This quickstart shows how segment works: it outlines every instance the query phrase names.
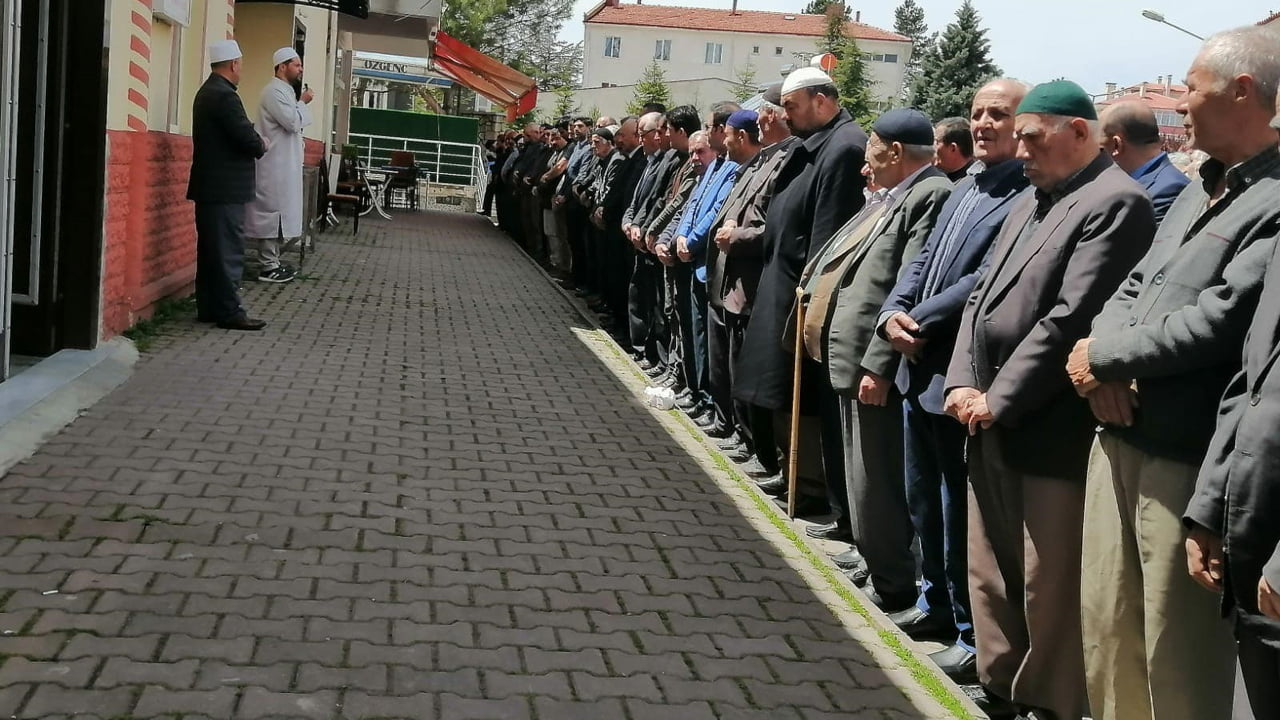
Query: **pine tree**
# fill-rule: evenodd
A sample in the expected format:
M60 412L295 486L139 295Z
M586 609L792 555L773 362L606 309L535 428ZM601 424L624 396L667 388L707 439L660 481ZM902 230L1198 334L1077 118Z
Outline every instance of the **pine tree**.
M731 92L738 101L744 101L758 93L757 82L757 72L753 63L748 59L746 65L735 69L735 81Z
M574 89L570 86L566 85L554 89L553 91L556 96L556 103L553 110L555 119L563 118L574 113L577 107L577 104L574 97Z
M914 0L906 0L895 9L894 31L898 34L910 38L912 42L911 54L905 68L903 83L899 98L904 102L908 102L915 84L919 76L923 58L929 54L932 42L925 19L924 9Z
M818 43L819 53L831 53L837 57L837 64L830 75L840 95L839 102L858 123L867 124L873 116L873 101L871 95L871 82L865 59L853 36L848 31L847 7L834 3L826 9L827 20L824 35Z
M655 58L645 69L639 81L635 87L633 97L627 108L628 114L637 114L641 113L645 104L650 103L661 103L667 106L671 106L672 102L670 91L663 69Z
M923 59L920 73L913 89L912 105L936 120L951 116L967 116L973 96L982 85L1000 74L1000 70L990 58L990 44L978 14L969 0L964 0L953 22L947 25L934 47Z
M848 6L844 3L837 0L810 0L806 6L802 9L802 14L825 15L828 8L833 5L838 5L844 10L844 14L847 16L849 12Z

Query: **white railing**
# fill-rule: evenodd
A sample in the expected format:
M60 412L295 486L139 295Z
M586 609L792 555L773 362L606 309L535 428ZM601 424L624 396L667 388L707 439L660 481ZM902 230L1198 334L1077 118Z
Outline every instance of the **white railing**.
M435 140L375 135L351 132L349 136L349 143L360 149L361 160L365 167L374 169L389 165L393 152L405 151L413 154L420 176L432 184L442 184L466 186L474 191L477 202L482 201L487 181L487 171L483 148L478 145Z

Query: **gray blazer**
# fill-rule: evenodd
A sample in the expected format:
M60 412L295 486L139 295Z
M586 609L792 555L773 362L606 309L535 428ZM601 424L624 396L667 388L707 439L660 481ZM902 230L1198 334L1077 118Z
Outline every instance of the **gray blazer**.
M1250 628L1270 647L1280 649L1280 624L1259 614L1255 591L1260 577L1265 575L1273 587L1280 587L1280 522L1280 432L1280 370L1276 369L1280 353L1280 260L1273 252L1256 314L1253 318L1242 353L1243 369L1230 382L1217 416L1219 421L1183 520L1188 524L1194 522L1220 535L1225 541L1227 583L1224 589L1224 609L1236 608L1237 622Z
M1074 343L1088 334L1092 320L1148 248L1155 230L1153 206L1141 187L1107 157L1102 154L1052 194L1039 191L1024 196L1013 206L996 242L989 268L967 303L947 377L946 388L973 387L986 393L988 406L1009 442L1004 443L1006 463L1020 472L1079 480L1084 479L1095 423L1086 403L1075 394L1064 367ZM1034 231L1018 241L1037 213L1043 216Z
M828 373L834 390L848 394L855 394L863 369L892 380L901 356L875 331L881 308L905 267L921 250L953 188L945 173L931 166L916 177L908 190L886 215L880 231L859 244L843 267L843 273L828 319L825 356ZM838 242L839 234L831 242Z
M1280 226L1280 151L1273 147L1228 171L1217 161L1207 161L1200 172L1206 181L1186 187L1170 208L1149 251L1094 322L1089 361L1096 378L1106 381L1137 381L1139 400L1134 426L1106 428L1147 453L1199 466L1214 430L1215 412L1228 381L1240 369L1240 352ZM1227 190L1213 207L1206 209L1210 188L1227 172Z

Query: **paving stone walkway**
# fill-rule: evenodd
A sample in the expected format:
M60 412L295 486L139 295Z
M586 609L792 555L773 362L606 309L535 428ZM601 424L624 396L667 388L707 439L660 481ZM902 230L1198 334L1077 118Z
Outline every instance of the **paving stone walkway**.
M186 321L171 326L139 363L134 377L0 480L0 718L218 718L644 720L879 718L951 718L871 626L754 503L752 492L717 467L705 449L674 417L642 407L633 370L546 277L483 219L436 213L362 224L360 236L328 235L295 284L246 288L252 309L271 322L265 334L231 333Z

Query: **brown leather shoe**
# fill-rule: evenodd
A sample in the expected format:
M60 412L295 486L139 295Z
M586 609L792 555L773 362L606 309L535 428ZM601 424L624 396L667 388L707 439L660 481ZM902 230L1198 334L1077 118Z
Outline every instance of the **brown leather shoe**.
M265 321L258 319L248 317L247 315L241 314L232 319L217 322L217 327L223 329L245 331L260 331L264 329L266 325Z

